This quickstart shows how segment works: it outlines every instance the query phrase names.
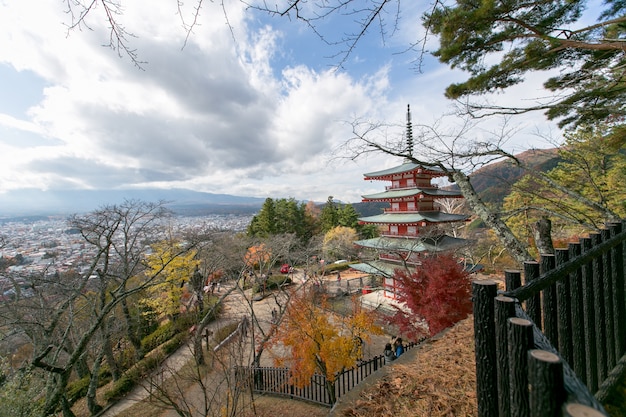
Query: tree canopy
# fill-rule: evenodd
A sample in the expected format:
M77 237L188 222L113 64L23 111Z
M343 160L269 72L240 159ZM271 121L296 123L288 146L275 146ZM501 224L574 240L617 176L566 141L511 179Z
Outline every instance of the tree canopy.
M306 386L315 373L319 373L327 377L327 391L331 399L335 398L334 380L338 372L353 367L362 356L362 343L370 340L371 334L382 334L382 329L375 324L375 313L358 308L351 315L344 317L328 314L328 303L323 297L318 305L315 301L315 294L309 287L291 294L291 299L272 343L281 344L291 350L291 355L287 357L278 357L275 361L278 366L283 366L287 361L291 366L291 379L294 384L301 387Z
M514 114L531 110L545 110L548 119L560 119L561 127L578 125L595 121L608 121L624 116L626 91L623 78L626 56L624 50L625 2L617 0L605 0L603 9L592 8L588 0L556 0L536 2L502 1L475 1L459 0L448 6L438 1L430 13L425 15L425 26L439 37L440 44L434 55L453 68L459 68L470 73L466 81L452 84L446 89L446 96L455 99L500 91L524 81L527 72L558 70L549 72L543 86L554 93L532 106L509 108L470 104L470 110L488 114L493 112Z
M560 162L543 177L529 174L514 184L512 193L504 200L504 207L509 217L507 221L518 235L528 238L532 235L532 224L540 218L550 218L556 230L567 230L567 234L599 229L607 222L615 222L626 215L623 186L618 185L626 182L626 156L622 147L618 148L605 138L606 126L582 127L573 132L566 133L564 146L559 149ZM567 193L553 184L557 184L572 192ZM594 201L595 205L587 204Z
M267 198L258 214L254 216L247 230L249 236L259 237L263 238L278 234L293 233L299 238L305 241L311 238L315 231L315 222L310 213L305 203L299 203L294 198L284 199L286 198L277 199Z

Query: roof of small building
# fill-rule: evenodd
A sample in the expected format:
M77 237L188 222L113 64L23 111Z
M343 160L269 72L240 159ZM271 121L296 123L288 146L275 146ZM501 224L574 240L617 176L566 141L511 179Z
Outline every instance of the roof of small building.
M363 272L370 274L376 275L380 275L388 277L394 276L394 270L402 267L401 265L388 263L380 261L371 261L366 263L350 264L351 268Z
M452 250L468 244L468 240L445 235L420 238L398 237L379 237L365 240L355 241L354 244L363 247L389 251L424 252L438 252Z
M421 169L441 175L445 175L445 173L440 167L434 166L426 166L421 164L417 164L412 162L406 162L400 165L383 170L362 174L366 177L383 177L396 174L400 174L414 171L418 169Z
M434 188L422 188L400 189L387 190L382 192L367 195L363 195L362 198L368 200L396 199L415 196L421 194L432 196L445 197L462 197L461 191L444 190L432 187Z
M439 211L424 211L422 212L411 213L399 212L388 212L377 215L359 218L358 220L367 223L392 224L411 224L424 221L433 223L465 221L470 216L459 214L451 214Z

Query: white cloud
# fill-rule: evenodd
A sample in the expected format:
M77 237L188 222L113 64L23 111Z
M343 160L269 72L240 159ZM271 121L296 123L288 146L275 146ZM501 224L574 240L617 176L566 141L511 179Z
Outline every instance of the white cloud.
M30 71L45 80L45 86L23 119L0 113L0 191L31 186L43 188L181 187L220 193L325 200L328 194L345 201L360 201L360 195L377 190L382 185L365 183L361 174L395 162L384 156L348 163L329 162L332 151L352 135L345 122L360 117L403 123L407 102L412 105L414 120L429 121L446 111L448 103L443 97L443 88L454 74L440 65L426 75L411 73L406 62L398 64L389 55L389 49L376 49L373 42L357 53L368 66L358 66L359 72L327 70L332 60L322 61L327 54L320 42L306 42L306 47L318 43L321 49L301 50L306 33L299 30L279 31L276 27L287 28L285 20L268 20L245 9L240 1L227 2L228 25L220 4L205 2L198 21L188 39L174 1L126 1L119 22L136 37L127 37L128 47L135 49L144 69L137 69L122 52L101 46L109 41L108 26L100 8L91 12L81 30L66 31L71 17L63 11L63 3L39 1L34 14L32 2L5 2L0 4L1 51L0 61L19 71ZM191 2L182 13L187 24L192 18ZM292 62L296 56L309 55L309 64ZM416 14L412 7L410 15L402 17L405 25ZM402 84L397 85L397 73L402 73Z

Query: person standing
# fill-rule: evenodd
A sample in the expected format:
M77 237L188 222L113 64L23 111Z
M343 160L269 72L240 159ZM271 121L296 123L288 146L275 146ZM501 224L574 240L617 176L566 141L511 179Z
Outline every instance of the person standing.
M384 350L383 355L385 360L385 364L389 364L396 359L396 356L391 344L392 343L387 343Z
M394 349L396 358L400 357L404 352L404 348L402 340L403 339L399 337L395 340L394 345Z

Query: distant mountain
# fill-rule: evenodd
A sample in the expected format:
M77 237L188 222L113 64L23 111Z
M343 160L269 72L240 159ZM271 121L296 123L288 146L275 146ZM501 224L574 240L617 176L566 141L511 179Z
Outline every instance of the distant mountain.
M176 213L188 215L219 214L239 213L252 214L257 213L266 198L244 197L222 194L216 194L180 189L151 189L129 190L50 190L24 189L10 191L4 194L0 194L0 216L45 215L51 215L83 213L96 209L105 205L118 204L126 200L134 199L151 202L164 201L168 202L167 206Z
M352 203L352 205L355 210L359 215L359 217L366 217L376 215L383 213L384 209L389 207L389 202L371 202L367 201L369 202L364 202Z
M501 204L506 196L510 194L512 185L521 178L526 173L516 166L510 161L506 160L484 166L470 175L471 182L475 189L484 201L490 203ZM526 151L515 156L533 169L545 172L550 170L556 166L560 160L558 153L558 148L551 149L531 150Z

